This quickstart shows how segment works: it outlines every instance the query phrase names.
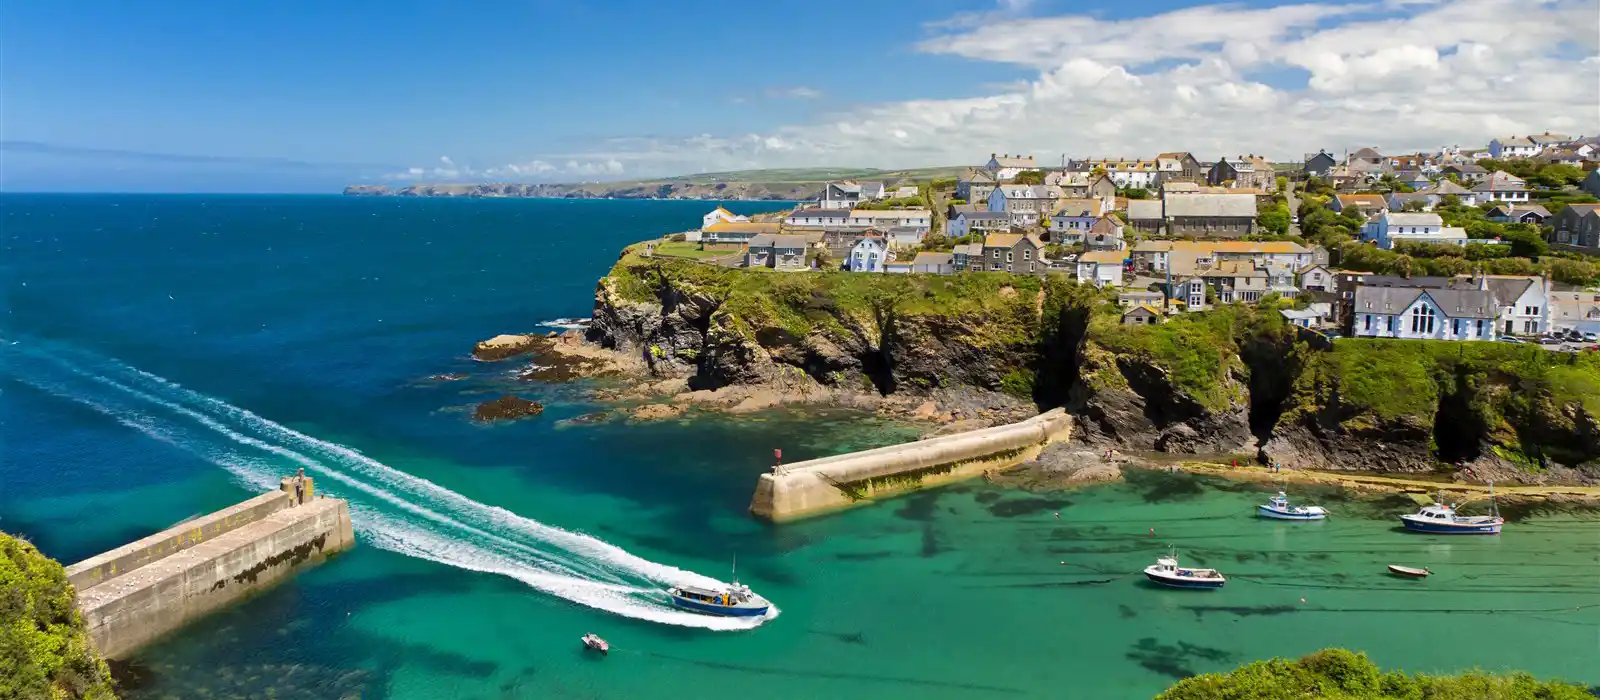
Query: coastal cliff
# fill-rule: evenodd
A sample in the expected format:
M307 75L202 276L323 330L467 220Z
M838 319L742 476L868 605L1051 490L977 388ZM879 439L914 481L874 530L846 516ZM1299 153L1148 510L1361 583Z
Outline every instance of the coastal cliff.
M1391 472L1455 471L1463 478L1539 483L1600 481L1600 358L1505 344L1340 340L1331 349L1310 347L1274 310L1238 306L1180 316L1156 326L1123 326L1108 293L1068 281L986 273L948 276L773 273L645 257L630 248L598 286L588 342L636 359L652 378L677 378L690 393L751 386L798 396L875 396L915 403L956 393L1034 410L1064 405L1079 421L1075 440L1118 449L1254 459L1312 468Z

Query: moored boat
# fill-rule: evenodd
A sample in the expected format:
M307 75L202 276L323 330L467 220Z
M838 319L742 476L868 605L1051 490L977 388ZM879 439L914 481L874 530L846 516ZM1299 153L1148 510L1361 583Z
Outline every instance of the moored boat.
M1394 575L1407 578L1425 578L1431 574L1430 570L1426 568L1417 568L1391 564L1387 566L1389 572Z
M1424 506L1415 514L1406 514L1399 516L1405 528L1411 531L1433 534L1499 534L1505 521L1499 514L1494 502L1491 481L1491 514L1479 516L1463 516L1458 513L1454 504L1445 504L1442 500L1437 498L1435 504Z
M1154 583L1168 587L1192 589L1220 589L1226 582L1226 578L1215 569L1201 568L1188 568L1179 566L1175 549L1166 557L1159 558L1157 563L1143 569L1147 579Z
M1291 506L1284 491L1280 491L1277 495L1270 499L1268 504L1258 505L1258 516L1271 519L1290 520L1321 520L1327 518L1327 511L1319 506Z
M592 633L587 633L580 639L586 648L603 654L607 654L609 650L609 644L603 639Z

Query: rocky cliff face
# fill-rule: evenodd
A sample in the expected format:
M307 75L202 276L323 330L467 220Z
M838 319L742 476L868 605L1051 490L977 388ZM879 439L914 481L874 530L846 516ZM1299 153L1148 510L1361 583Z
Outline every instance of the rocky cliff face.
M1098 291L1065 282L995 275L929 276L779 274L730 270L686 262L643 259L629 252L597 289L590 341L637 356L658 376L686 378L690 390L755 385L782 391L869 392L884 396L921 396L944 390L968 390L1044 408L1065 406L1078 417L1076 437L1093 444L1174 453L1253 456L1295 467L1423 473L1457 465L1478 478L1579 481L1600 476L1600 358L1583 358L1493 344L1339 342L1333 349L1312 349L1276 315L1239 307L1177 318L1155 327L1121 327Z

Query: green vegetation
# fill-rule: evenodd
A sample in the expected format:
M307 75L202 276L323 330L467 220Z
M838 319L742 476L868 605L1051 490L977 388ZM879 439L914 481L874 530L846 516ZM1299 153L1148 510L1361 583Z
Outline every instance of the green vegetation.
M1026 170L1018 173L1011 183L1021 185L1041 185L1044 183L1045 173L1039 170Z
M1276 202L1270 206L1261 209L1258 213L1257 223L1262 230L1272 235L1286 235L1290 229L1291 219L1291 214L1286 204Z
M91 649L82 618L74 606L75 593L59 563L44 556L29 543L0 533L0 698L17 698L63 700L81 698L115 700L107 665Z
M1384 672L1363 654L1340 649L1326 649L1293 661L1282 659L1255 662L1227 673L1202 675L1183 680L1159 696L1157 700L1298 700L1304 698L1317 698L1331 700L1593 700L1593 696L1581 686L1555 681L1540 681L1525 673L1498 675L1473 670L1456 676L1415 675L1397 671Z
M697 259L710 258L729 254L731 251L712 251L702 250L699 243L687 242L679 240L670 240L657 244L654 250L654 254L662 256L679 257Z
M856 209L867 210L886 210L906 208L927 208L927 203L922 196L895 198L867 202L857 205Z
M1135 356L1167 371L1171 382L1210 410L1223 410L1239 398L1240 388L1231 381L1230 374L1239 369L1237 334L1250 323L1246 316L1256 315L1247 307L1229 306L1206 313L1183 314L1157 325L1121 325L1119 308L1112 306L1109 312L1095 314L1090 323L1089 335L1097 345L1115 354Z
M1587 173L1577 166L1542 162L1529 159L1497 160L1492 159L1482 159L1476 162L1490 172L1503 171L1525 180L1530 184L1550 188L1558 188L1569 185L1575 186L1581 183Z

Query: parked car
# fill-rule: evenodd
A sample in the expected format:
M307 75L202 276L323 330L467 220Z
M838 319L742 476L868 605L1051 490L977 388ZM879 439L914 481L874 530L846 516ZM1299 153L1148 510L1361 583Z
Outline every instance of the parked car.
M1590 332L1582 333L1582 340L1589 343L1600 342L1600 333Z
M1543 345L1561 345L1565 340L1561 337L1548 335L1540 337L1538 342Z
M1500 336L1496 339L1501 342L1511 343L1516 344L1520 344L1526 342L1518 338L1510 336Z

